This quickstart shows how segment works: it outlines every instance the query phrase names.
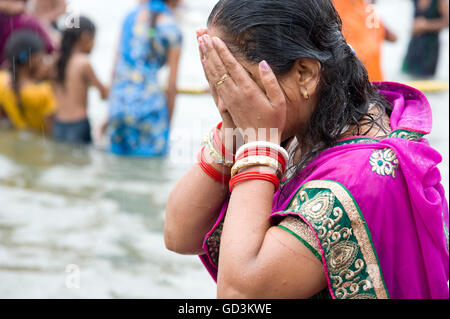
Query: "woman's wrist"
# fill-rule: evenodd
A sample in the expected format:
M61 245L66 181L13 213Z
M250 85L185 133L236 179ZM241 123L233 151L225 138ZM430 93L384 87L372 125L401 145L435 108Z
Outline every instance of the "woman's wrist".
M224 125L219 124L217 128L216 127L216 132L217 136L224 148L224 153L228 154L228 157L230 157L236 153L238 147L237 143L240 142L239 139L240 135L236 129L231 128Z
M225 175L231 175L231 167L224 165L224 163L218 163L210 154L206 149L203 149L203 155L208 164L221 173Z

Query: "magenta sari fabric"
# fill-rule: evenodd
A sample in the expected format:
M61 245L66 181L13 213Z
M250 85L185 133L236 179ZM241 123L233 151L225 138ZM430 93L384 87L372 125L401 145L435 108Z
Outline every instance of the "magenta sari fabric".
M402 84L385 82L376 84L383 95L393 104L394 108L391 118L392 133L390 137L382 140L364 140L363 136L343 140L336 146L325 151L297 176L282 187L274 196L272 222L275 227L288 213L287 209L293 198L306 183L313 181L333 181L343 185L353 198L360 210L375 252L388 296L394 299L413 299L448 298L449 261L448 244L448 208L439 170L437 166L442 160L441 155L431 147L423 136L430 133L432 124L432 115L430 106L426 98L421 92ZM212 236L217 236L217 230L226 212L227 201L223 207L217 223L205 239L205 255L201 256L202 261L215 280L217 276L217 263L213 262L218 251L213 251L208 245ZM394 152L392 163L377 155L381 154L393 155L389 150ZM329 290L332 298L337 298L332 288L329 280ZM327 274L327 265L322 254L325 271Z

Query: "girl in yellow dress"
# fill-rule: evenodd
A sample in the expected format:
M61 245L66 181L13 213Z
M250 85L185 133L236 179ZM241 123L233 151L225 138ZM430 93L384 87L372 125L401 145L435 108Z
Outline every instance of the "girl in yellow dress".
M17 32L10 37L6 46L6 53L10 66L10 72L0 71L0 109L7 117L14 128L21 129L30 129L42 133L47 133L51 130L53 113L55 112L56 106L54 94L50 83L41 81L43 71L45 51L42 39L34 31L24 30Z

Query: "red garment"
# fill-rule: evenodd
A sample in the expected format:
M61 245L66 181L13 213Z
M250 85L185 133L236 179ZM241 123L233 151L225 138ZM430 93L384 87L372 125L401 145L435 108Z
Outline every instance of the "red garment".
M55 49L49 36L39 21L39 20L32 16L25 14L21 14L12 16L0 13L0 64L3 63L6 58L4 50L5 50L5 46L11 34L18 30L28 29L34 31L41 36L47 51L49 53L53 52Z

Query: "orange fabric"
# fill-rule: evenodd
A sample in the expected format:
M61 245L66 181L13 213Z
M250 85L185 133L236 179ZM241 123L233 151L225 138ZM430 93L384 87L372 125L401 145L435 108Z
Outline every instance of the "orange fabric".
M355 50L357 55L366 67L371 81L383 81L383 76L381 62L382 45L385 39L386 31L373 7L364 0L333 0L334 5L341 17L343 24L343 33L346 40Z

